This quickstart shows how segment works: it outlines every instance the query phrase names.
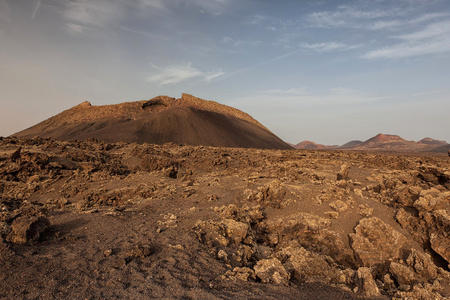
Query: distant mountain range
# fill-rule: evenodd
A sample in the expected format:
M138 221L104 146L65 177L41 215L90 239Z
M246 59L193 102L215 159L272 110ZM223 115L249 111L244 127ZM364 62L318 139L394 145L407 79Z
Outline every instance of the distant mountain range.
M292 146L297 149L326 149L349 150L380 150L403 151L412 151L435 152L446 152L450 150L450 146L447 142L433 139L427 137L417 142L406 140L397 135L385 134L380 133L375 136L365 141L355 140L344 144L340 146L336 145L331 145L333 146L319 144L309 141L304 141Z

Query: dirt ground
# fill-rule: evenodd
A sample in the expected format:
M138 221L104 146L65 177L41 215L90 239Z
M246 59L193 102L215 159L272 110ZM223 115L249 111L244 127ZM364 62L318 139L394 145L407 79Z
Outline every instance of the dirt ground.
M94 140L69 142L38 138L30 139L0 138L0 298L5 299L97 299L101 298L156 299L443 299L450 297L450 190L450 158L444 154L293 150L266 150L174 145L170 143L162 145L117 143L102 143Z

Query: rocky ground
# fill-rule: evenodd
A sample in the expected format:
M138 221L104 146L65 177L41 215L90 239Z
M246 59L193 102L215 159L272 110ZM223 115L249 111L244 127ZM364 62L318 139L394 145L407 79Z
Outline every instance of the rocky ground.
M358 299L362 298L443 299L450 297L450 160L447 155L295 150L264 150L192 146L86 142L66 142L37 138L32 139L0 138L0 297L6 299L83 299L116 298L143 299L153 298L180 299Z

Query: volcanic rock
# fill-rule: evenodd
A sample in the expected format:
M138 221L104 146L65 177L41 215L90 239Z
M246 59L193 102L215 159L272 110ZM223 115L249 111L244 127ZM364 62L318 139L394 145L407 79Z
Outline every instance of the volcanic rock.
M340 270L332 267L329 262L333 260L329 257L308 251L302 247L287 247L278 253L277 252L277 257L282 261L287 271L291 274L291 278L297 279L303 282L308 281L317 281L331 283L338 283L341 276Z
M50 224L49 220L44 216L23 216L14 220L11 225L12 230L10 234L9 240L14 243L19 244L24 244L28 242L34 242L38 241L42 233L47 229Z
M412 270L406 266L399 263L393 262L391 262L390 267L390 271L391 273L394 277L399 285L409 285L413 284L416 280L416 277Z
M414 269L415 273L421 277L423 281L428 281L432 280L436 278L438 273L438 269L432 260L430 255L425 253L420 252L412 248L411 252L406 261L407 265Z
M288 285L290 276L289 275L280 261L275 258L270 259L265 259L258 261L254 268L256 276L263 282L267 283L272 282L278 284Z
M363 218L355 229L355 233L350 234L351 246L357 259L362 266L369 267L384 263L390 260L399 258L401 249L406 240L404 236L390 226L386 224L376 217L370 218Z
M369 297L375 297L380 295L380 292L372 275L369 268L365 267L362 267L357 270L358 288L358 290L366 296Z

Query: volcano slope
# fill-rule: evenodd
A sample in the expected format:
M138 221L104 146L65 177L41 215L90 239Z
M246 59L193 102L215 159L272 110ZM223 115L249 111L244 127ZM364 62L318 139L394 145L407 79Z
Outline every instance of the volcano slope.
M171 98L166 96L159 96L149 100L130 102L115 105L93 106L88 102L83 103L16 134L18 138L49 137L64 140L83 140L93 138L101 141L112 142L129 142L163 144L169 142L179 144L270 149L290 149L291 147L250 116L240 110L211 101L200 99L184 93L180 99Z
M110 298L145 299L154 298L177 299L384 299L443 299L450 296L450 239L449 192L450 186L449 157L438 154L401 154L300 150L273 150L125 143L107 143L91 141L61 141L39 138L30 139L0 138L0 299L87 299Z

